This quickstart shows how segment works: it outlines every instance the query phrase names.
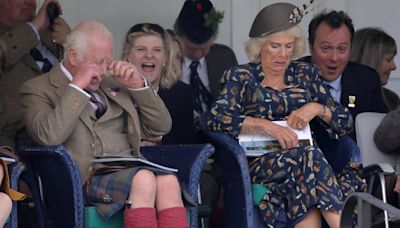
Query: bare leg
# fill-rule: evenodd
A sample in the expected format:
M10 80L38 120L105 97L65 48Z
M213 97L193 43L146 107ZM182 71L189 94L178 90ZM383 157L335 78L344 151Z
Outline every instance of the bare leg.
M3 227L5 223L11 212L12 206L12 202L10 197L4 193L2 192L0 192L0 227ZM4 173L2 166L0 166L0 186L2 182L3 181Z
M318 210L316 209L315 209L310 212L309 212L307 216L306 216L297 224L296 224L295 228L320 228L321 226L321 217Z
M148 170L143 169L138 171L134 177L133 176L131 188L128 199L132 202L132 208L149 207L154 208L155 204L156 188L156 181L155 176L153 172Z
M156 186L157 184L156 191L156 207L158 211L160 211L167 208L178 207L183 207L183 204L181 196L181 191L179 183L175 175L157 175L156 178Z
M331 228L340 228L340 214L336 213L332 211L320 210L320 211L322 215L325 219L328 224Z

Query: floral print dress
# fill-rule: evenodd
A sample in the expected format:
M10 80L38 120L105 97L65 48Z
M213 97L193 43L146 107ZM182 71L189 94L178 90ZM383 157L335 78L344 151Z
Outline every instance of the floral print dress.
M309 102L315 102L326 105L332 112L332 122L331 127L319 118L313 119L325 127L331 137L336 138L352 129L353 121L348 110L334 101L326 87L319 78L319 69L307 63L293 61L286 70L285 77L286 87L280 91L260 85L264 77L261 65L252 63L234 67L227 71L222 80L223 88L220 95L209 111L205 114L208 128L214 131L223 131L237 138L246 116L271 120L282 120L294 110L299 108ZM269 227L275 227L282 211L293 225L297 223L309 212L315 208L334 211L340 213L346 196L355 191L363 191L366 186L360 176L356 165L350 163L341 173L336 176L321 151L315 146L300 147L268 153L255 159L250 165L250 173L253 183L261 184L270 189L264 196L259 206L265 222Z

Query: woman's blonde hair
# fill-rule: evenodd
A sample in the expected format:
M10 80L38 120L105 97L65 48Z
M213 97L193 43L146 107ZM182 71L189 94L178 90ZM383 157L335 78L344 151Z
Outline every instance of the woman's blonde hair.
M125 41L123 47L121 59L128 59L136 39L143 36L154 35L159 37L163 40L163 44L166 55L166 61L164 67L162 68L159 87L169 89L173 84L179 80L180 74L180 69L175 69L173 62L174 52L172 49L172 42L170 37L167 33L159 24L144 23L134 25L130 28L125 37Z
M290 35L295 37L295 40L293 53L292 58L299 57L302 55L306 47L306 39L304 33L301 28L297 25L294 26L286 30L274 33L268 34L264 36L253 38L251 38L246 42L245 47L246 53L251 62L256 63L260 63L261 61L260 57L262 48L266 42L270 40L273 37L277 35L285 34Z

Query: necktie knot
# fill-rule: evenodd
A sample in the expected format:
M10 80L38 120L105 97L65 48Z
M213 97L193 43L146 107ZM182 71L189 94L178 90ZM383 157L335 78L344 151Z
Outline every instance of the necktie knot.
M199 61L192 61L190 65L190 69L193 70L197 70L197 66L199 65Z
M96 113L95 113L97 118L100 118L105 112L107 108L105 104L97 98L94 92L89 91L85 90L86 92L90 94L90 101L97 106Z
M44 58L40 51L36 48L34 48L29 51L29 52L31 56L32 56L34 60L38 62L42 62L43 64L41 71L45 73L49 71L52 67L52 65L50 61L46 58Z

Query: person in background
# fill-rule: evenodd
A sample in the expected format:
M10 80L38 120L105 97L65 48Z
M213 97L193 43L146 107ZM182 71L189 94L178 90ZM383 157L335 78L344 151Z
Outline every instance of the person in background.
M141 156L139 149L141 138L156 138L166 134L171 129L171 118L164 104L147 80L141 76L136 66L128 62L113 60L113 36L105 26L95 21L80 22L71 32L64 43L65 52L63 61L47 73L23 83L20 91L26 129L33 140L42 145L63 144L70 153L77 164L85 187L84 193L88 203L95 206L102 217L108 219L114 214L125 207L124 218L125 227L188 227L186 213L181 196L181 189L176 176L164 170L143 165L138 165L104 173L100 172L108 167L92 164L91 160L96 157L109 156L120 156L124 157Z
M349 61L354 29L353 23L350 17L342 11L336 11L325 11L317 15L310 21L308 29L308 37L309 47L311 55L300 59L302 61L316 64L321 71L321 78L328 87L331 94L335 101L348 108L354 121L358 113L365 112L386 112L387 110L382 97L379 81L379 76L375 70L361 64ZM311 126L315 135L318 144L336 173L340 172L350 161L360 162L360 151L356 143L356 137L354 129L336 140L332 138L317 124L312 123Z
M370 27L360 29L355 32L353 42L351 47L350 60L356 62L366 65L376 70L380 77L380 84L382 87L382 96L388 110L389 111L396 109L400 104L400 99L397 94L389 89L384 87L388 82L391 72L397 69L394 59L397 53L397 46L395 40L388 34L380 28Z
M331 227L340 227L340 215L346 196L355 191L363 191L365 184L359 175L358 164L353 163L343 169L336 179L334 172L317 146L299 146L299 139L293 129L303 129L314 119L333 137L345 134L352 128L352 117L348 110L335 101L330 94L327 87L321 80L320 70L314 65L303 62L291 61L293 57L299 56L305 49L305 37L299 25L303 14L302 10L289 3L276 3L263 8L254 19L249 35L250 39L246 44L246 52L251 62L247 64L233 67L226 72L221 82L223 87L219 96L206 115L206 124L210 130L224 132L234 137L242 133L264 132L277 140L281 149L260 156L249 163L251 183L263 185L267 189L258 206L265 223L274 228L283 217L287 219L286 227L321 227L321 214ZM287 121L288 127L281 126L273 121L282 120Z
M13 148L11 147L13 139L13 134L9 135L10 129L14 129L14 125L18 124L19 116L14 116L14 118L9 118L12 117L9 112L14 113L17 104L8 101L9 97L2 91L0 91L0 206L0 227L3 227L7 220L11 212L12 206L12 200L22 200L26 197L22 194L10 189L10 183L8 177L7 162L3 160L5 158L18 159L13 152ZM5 59L6 47L5 43L0 40L0 78L2 74L2 70L6 61Z
M195 139L195 143L209 143L210 139L200 130L199 119L200 115L209 108L218 95L221 88L220 81L225 70L237 64L237 59L232 49L226 45L215 43L219 30L219 26L223 19L223 12L217 11L210 0L186 0L183 5L173 27L175 32L182 42L184 61L182 65L182 81L190 85L193 91L193 105L194 117ZM221 226L220 222L222 207L222 191L215 193L207 191L210 195L219 194L219 199L216 203L212 203L214 206L210 221L217 227ZM222 170L220 164L220 159L216 154L212 158L211 168L210 172L217 183L222 187ZM214 185L214 181L210 181L209 186ZM214 198L214 196L204 198Z
M0 227L3 227L6 222L8 218L11 213L12 205L12 201L10 197L0 189L0 206L1 204L0 211ZM4 185L3 184L4 174L5 169L7 169L7 165L3 167L4 162L0 157L0 186Z
M46 9L48 4L53 2L57 4L59 10L61 11L61 6L57 0L46 0L36 14L36 0L0 0L0 39L6 43L7 51L7 60L3 74L2 79L4 83L2 90L11 97L18 97L18 89L24 82L49 70L53 65L57 63L57 59L62 57L57 51L57 43L62 45L70 30L69 26L62 17L55 18L53 27L51 26Z
M122 54L122 59L134 64L142 75L148 80L164 102L172 118L172 127L170 132L161 139L161 144L190 144L194 142L193 112L191 94L191 88L186 84L180 81L181 61L182 52L177 40L169 35L159 24L143 23L132 26L127 33L123 47ZM152 142L145 138L141 145L153 145L158 143L157 140Z
M232 66L238 64L234 52L228 47L224 45L215 43L219 29L219 25L223 18L223 14L215 9L212 3L208 0L186 0L174 25L174 31L180 38L182 42L184 59L182 66L182 81L191 85L193 92L193 106L195 113L195 127L198 127L198 116L210 107L211 104L217 96L219 92L219 82L225 70ZM202 140L202 136L197 136L198 141Z
M374 141L376 145L382 152L390 154L395 154L400 155L400 133L399 128L400 130L400 105L397 109L393 110L386 114L382 121L376 130L374 134ZM396 178L395 185L393 190L398 193L400 193L400 156L395 166L395 172Z

